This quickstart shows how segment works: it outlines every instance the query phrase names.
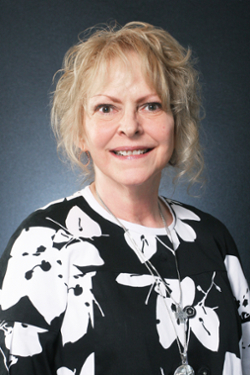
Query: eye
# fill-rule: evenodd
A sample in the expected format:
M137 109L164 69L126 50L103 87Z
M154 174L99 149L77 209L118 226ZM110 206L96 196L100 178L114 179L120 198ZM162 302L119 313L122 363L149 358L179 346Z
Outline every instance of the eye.
M151 103L147 103L142 107L145 109L149 111L156 111L162 108L162 107L161 103L157 102L153 102Z
M102 104L98 105L95 109L95 111L96 111L106 114L110 114L108 113L112 112L113 108L113 106L108 104Z

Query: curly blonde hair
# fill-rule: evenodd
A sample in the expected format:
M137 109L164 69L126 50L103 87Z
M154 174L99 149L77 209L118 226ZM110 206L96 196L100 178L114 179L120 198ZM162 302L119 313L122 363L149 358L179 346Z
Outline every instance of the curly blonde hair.
M71 162L80 166L86 175L93 175L93 167L92 163L85 165L82 159L81 141L84 137L83 121L86 101L90 90L93 86L98 72L114 58L119 58L126 62L129 51L136 52L141 60L143 73L148 83L154 88L161 99L165 110L172 110L175 122L175 148L169 164L177 169L177 179L186 173L191 183L198 180L203 168L203 159L199 141L200 105L200 89L198 81L198 72L194 69L190 49L185 49L167 32L162 29L143 22L131 22L122 27L116 25L87 30L78 44L69 49L65 56L62 69L59 70L60 76L53 94L53 102L51 114L52 128L57 139L59 149L63 149Z

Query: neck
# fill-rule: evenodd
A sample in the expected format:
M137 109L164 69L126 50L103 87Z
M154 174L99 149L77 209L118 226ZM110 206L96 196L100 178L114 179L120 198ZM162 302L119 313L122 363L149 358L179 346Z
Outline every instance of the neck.
M120 219L139 224L148 227L165 227L159 209L158 186L154 186L153 189L142 189L139 187L134 187L133 189L124 187L121 189L113 189L109 188L109 190L101 188L104 186L94 182L90 187L91 191L98 202L106 209L106 208L100 200L98 196L99 195L101 199L111 212L115 216ZM172 221L172 216L167 207L167 206L160 202L163 215L167 225L170 225Z

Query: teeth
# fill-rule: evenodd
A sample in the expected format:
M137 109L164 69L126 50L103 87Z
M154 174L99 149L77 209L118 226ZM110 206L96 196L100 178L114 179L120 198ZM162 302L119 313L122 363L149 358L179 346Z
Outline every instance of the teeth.
M143 154L147 152L147 149L144 149L142 150L125 151L116 151L115 154L123 156L138 155Z

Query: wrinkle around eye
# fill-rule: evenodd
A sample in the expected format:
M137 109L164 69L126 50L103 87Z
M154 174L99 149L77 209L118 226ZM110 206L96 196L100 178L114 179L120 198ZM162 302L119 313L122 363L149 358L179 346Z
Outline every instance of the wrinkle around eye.
M144 113L148 115L155 115L163 112L162 104L158 102L149 102L151 103L147 103L142 106L141 107L140 109L142 113ZM151 106L151 110L150 108Z
M97 121L97 123L101 122L112 121L117 119L117 116L119 116L121 111L115 106L111 104L98 104L92 109L91 113L91 117ZM107 112L104 112L104 109L107 109Z
M110 104L98 104L94 109L94 113L96 113L100 115L112 115L117 112L118 112L118 110L114 105ZM107 109L107 111L103 111L106 109Z

